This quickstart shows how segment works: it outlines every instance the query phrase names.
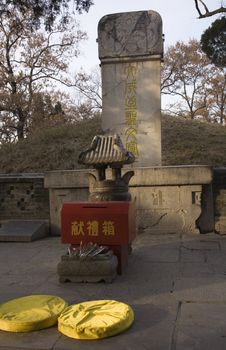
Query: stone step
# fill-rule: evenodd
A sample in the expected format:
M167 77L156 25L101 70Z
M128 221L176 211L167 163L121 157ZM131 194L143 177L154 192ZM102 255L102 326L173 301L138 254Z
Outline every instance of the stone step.
M0 241L3 242L28 242L40 239L48 235L48 227L49 225L47 221L43 220L9 220L2 222L0 225Z

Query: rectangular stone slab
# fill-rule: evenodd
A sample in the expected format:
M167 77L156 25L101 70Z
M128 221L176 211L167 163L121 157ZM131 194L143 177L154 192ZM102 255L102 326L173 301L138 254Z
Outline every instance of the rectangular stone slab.
M177 320L177 325L175 334L175 338L173 342L173 349L181 350L190 349L196 350L201 349L210 350L214 349L221 350L225 349L226 345L225 319L226 305L218 303L206 303L182 303L181 312Z
M46 236L48 232L48 226L46 221L42 220L11 220L4 222L0 227L0 241L5 242L28 242L40 239Z
M156 11L135 11L108 15L103 17L99 22L98 29L98 40L99 56L101 63L102 89L102 127L105 134L119 134L125 148L135 155L135 166L140 166L144 167L161 165L161 104L160 83L161 61L163 54L162 23L161 17Z

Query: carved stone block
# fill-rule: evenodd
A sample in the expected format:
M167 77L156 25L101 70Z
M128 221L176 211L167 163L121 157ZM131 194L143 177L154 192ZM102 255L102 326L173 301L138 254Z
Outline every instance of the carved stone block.
M137 12L118 13L105 16L99 21L98 30L99 55L100 59L107 58L112 58L136 56L162 55L163 53L162 26L162 21L160 15L154 11L139 11Z
M71 257L68 255L64 255L61 257L61 261L58 265L57 270L59 277L59 282L63 283L68 282L98 282L103 281L107 283L111 283L117 274L117 270L118 262L117 258L112 251L109 251L108 254L104 254L103 256L99 255L92 259L88 260L82 260L77 257Z

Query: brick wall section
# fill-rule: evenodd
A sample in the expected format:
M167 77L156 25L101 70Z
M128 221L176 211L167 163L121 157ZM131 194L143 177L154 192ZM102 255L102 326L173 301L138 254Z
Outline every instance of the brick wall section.
M3 174L5 175L0 175L0 220L17 219L26 219L30 220L35 219L45 219L49 220L49 196L48 189L44 189L44 175L40 174L23 174L7 175Z

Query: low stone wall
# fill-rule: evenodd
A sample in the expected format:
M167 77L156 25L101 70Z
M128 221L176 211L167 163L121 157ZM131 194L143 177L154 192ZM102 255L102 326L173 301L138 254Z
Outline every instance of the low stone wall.
M211 167L205 166L183 166L179 167L162 167L140 168L133 169L136 175L130 180L130 191L136 203L137 211L137 221L139 232L145 231L147 228L152 234L161 233L185 233L185 234L210 232L214 230L214 219L212 189L212 171ZM88 187L87 170L78 170L76 171L57 171L47 173L45 177L45 187L49 189L50 193L50 213L51 231L53 235L60 235L60 213L63 202L84 201L88 200Z
M44 183L45 187L49 189L50 211L50 226L52 235L60 235L60 217L62 204L66 202L87 201L89 195L88 182L87 171L81 170L76 170L72 171L53 171L46 174Z
M226 168L215 168L213 172L213 184L214 204L215 224L215 228L216 232L222 234L226 234Z
M137 207L137 222L140 233L148 229L152 234L165 233L205 233L215 231L220 234L226 234L226 168L219 168L213 169L203 166L184 166L180 167L164 167L142 168L135 169L135 175L130 182L130 190ZM39 219L50 220L52 235L60 235L60 212L63 202L80 201L87 201L89 192L88 185L87 170L76 170L74 171L60 171L50 172L45 175L41 174L24 174L0 175L0 222L6 220L30 220Z
M13 219L22 220L27 220L40 219L49 220L49 195L48 190L44 188L44 174L14 174L12 175L0 175L0 222L4 220L9 220Z

